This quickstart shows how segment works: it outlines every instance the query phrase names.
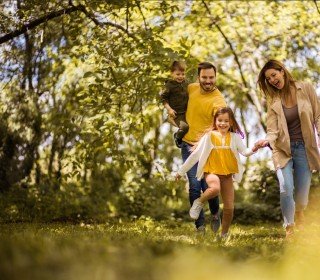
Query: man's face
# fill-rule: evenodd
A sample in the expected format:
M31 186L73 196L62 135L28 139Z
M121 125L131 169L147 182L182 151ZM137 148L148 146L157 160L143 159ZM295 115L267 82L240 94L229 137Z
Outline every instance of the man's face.
M216 81L216 76L215 72L213 68L209 68L211 69L203 69L200 71L199 78L199 83L203 90L208 92L213 91Z

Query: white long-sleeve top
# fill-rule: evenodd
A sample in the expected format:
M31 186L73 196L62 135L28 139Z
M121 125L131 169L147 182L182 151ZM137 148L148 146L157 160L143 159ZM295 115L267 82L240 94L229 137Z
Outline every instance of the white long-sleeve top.
M198 161L198 164L196 176L199 181L203 178L204 173L203 170L212 149L216 148L215 147L211 140L212 130L203 136L199 142L198 145L178 171L178 175L182 176L194 166ZM244 168L240 161L239 153L247 157L253 154L252 150L246 147L243 142L239 135L231 132L231 138L230 147L236 158L239 172L234 174L233 178L236 182L240 183L244 172Z

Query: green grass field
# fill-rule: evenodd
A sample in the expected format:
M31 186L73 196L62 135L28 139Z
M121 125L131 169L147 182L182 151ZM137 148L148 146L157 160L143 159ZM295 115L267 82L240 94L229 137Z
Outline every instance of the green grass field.
M159 279L313 279L320 279L319 255L320 249L319 225L312 222L310 228L298 232L291 242L284 241L281 225L269 225L244 226L232 225L232 237L226 242L220 242L208 229L205 236L196 235L191 222L179 222L175 221L157 222L147 218L131 222L123 222L119 221L102 224L0 224L0 279Z

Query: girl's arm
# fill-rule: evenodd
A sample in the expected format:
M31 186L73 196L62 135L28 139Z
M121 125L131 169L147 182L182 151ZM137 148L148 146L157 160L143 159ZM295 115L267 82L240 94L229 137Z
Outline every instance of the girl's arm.
M182 176L187 172L198 162L203 151L208 143L209 139L211 142L210 136L209 134L205 134L201 139L198 144L196 148L190 155L184 163L180 168L177 173L180 176Z
M234 134L234 136L236 147L238 152L244 156L248 157L249 156L255 153L257 151L253 148L251 149L246 147L246 146L243 142L243 141L238 134Z

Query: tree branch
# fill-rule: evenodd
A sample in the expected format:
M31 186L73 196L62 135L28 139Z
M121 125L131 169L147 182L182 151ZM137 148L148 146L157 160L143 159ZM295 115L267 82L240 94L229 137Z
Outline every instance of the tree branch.
M317 4L317 1L316 0L312 1L314 2L318 12L320 15L320 11L319 8Z
M240 72L241 78L243 84L246 89L249 89L248 83L245 78L243 72L239 58L235 50L232 45L231 41L229 39L213 18L211 24L211 25L215 26L223 37L228 45L233 55ZM253 98L250 93L250 91L249 91L245 93L245 94L248 100L256 109L259 116L261 117L263 112L262 111L260 106L259 105L261 104L256 104L255 100ZM211 18L212 16L211 12L207 4L204 0L202 0L203 5L204 3L205 8L210 16ZM261 123L261 124L265 130L265 124Z
M95 18L93 14L88 11L85 6L81 5L75 6L70 6L70 7L56 11L50 13L46 15L28 23L24 24L21 28L6 34L4 36L0 37L0 44L2 44L11 40L16 37L20 36L20 35L25 33L29 30L31 30L44 23L50 20L61 16L66 14L70 14L74 12L79 11L83 13L98 26L102 27L105 26L111 26L116 28L122 31L128 35L130 37L136 40L137 40L127 29L122 26L118 24L110 22L100 22Z

